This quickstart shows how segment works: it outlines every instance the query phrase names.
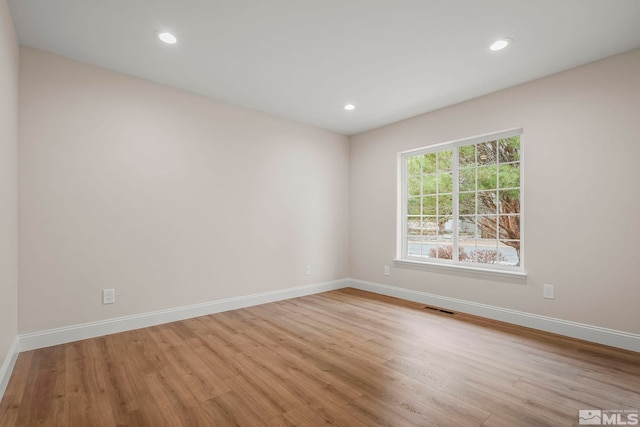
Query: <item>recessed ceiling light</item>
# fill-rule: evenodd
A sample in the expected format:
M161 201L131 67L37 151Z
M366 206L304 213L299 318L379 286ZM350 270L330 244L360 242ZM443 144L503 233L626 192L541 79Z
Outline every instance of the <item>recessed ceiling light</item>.
M345 110L350 111L355 109L355 105L351 104L346 104L344 107Z
M497 51L501 50L505 48L512 42L512 38L502 38L493 42L489 47L489 49L493 51Z
M174 44L177 42L177 38L172 34L167 32L162 32L158 33L158 38L165 43L170 44Z

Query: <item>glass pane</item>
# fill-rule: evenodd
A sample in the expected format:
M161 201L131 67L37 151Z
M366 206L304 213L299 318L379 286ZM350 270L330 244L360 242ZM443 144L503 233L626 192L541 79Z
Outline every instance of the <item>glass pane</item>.
M432 236L435 238L437 235L438 229L437 216L424 216L422 223L422 232L423 236Z
M442 172L443 171L450 171L452 167L452 150L447 150L439 152L438 153L438 171Z
M476 213L476 198L475 193L461 193L459 196L459 215L470 215Z
M409 196L413 196L420 195L421 193L421 179L418 175L418 177L414 177L408 178L407 183L407 192Z
M520 240L520 215L499 215L499 236L500 240Z
M437 238L434 236L424 236L423 239L421 246L422 254L423 257L430 258L435 258L435 254L434 253L433 257L431 251L435 248L437 247Z
M436 215L437 211L437 196L424 196L422 199L422 205L423 209L422 214L425 215Z
M409 237L413 236L417 236L421 234L421 220L419 216L410 216L408 217L407 218L407 234Z
M464 239L459 242L459 260L465 262L475 262L476 239Z
M453 211L453 206L452 195L451 194L447 195L438 195L438 215L452 215Z
M408 175L419 175L421 172L422 167L421 166L422 160L422 156L412 156L414 157L409 157L407 160L407 167Z
M409 197L407 200L407 214L410 215L419 215L421 214L420 207L420 197Z
M465 241L469 239L474 239L479 236L476 235L477 230L475 222L475 216L460 216L458 224L459 235L461 240L460 244L464 244Z
M499 182L500 188L516 188L520 187L520 172L519 163L512 163L514 164L499 165Z
M507 265L516 266L520 264L519 254L520 252L520 241L501 241L498 246L499 255L498 258L498 263L503 265Z
M452 260L453 258L453 246L450 244L438 244L437 249L437 258L440 259ZM431 250L430 255L436 252L436 248L432 249Z
M431 175L427 175L423 176L422 181L422 193L425 194L436 194L437 190L437 178L435 174L429 174Z
M437 258L437 244L435 239L433 239L426 242L423 245L423 256L427 257L428 258Z
M477 210L479 214L498 214L497 203L497 195L495 191L485 191L477 193Z
M430 153L428 154L424 154L423 157L422 168L422 172L423 174L434 173L436 172L436 153Z
M476 169L461 169L459 172L459 191L476 191Z
M477 170L477 181L478 189L481 190L493 189L497 188L497 166L489 166L487 167L479 167Z
M408 240L407 245L407 255L411 257L420 257L421 255L421 242L417 241Z
M461 215L472 215L476 213L476 193L461 193L458 197L458 213Z
M477 156L479 165L484 165L495 164L497 160L496 141L488 141L477 145Z
M422 231L421 226L422 224L421 217L415 216L407 217L407 252L408 256L421 256L421 246L420 244Z
M460 167L466 167L475 166L476 163L475 158L475 153L476 149L475 145L469 145L467 146L459 147L459 163Z
M476 251L475 249L473 257L476 263L481 264L496 264L504 260L503 256L498 250L497 241L493 240L489 240L479 239L477 242Z
M499 155L499 159L500 163L514 162L518 162L520 159L520 135L501 139L498 142Z
M484 216L478 216L477 223L479 234L482 239L497 239L497 217L490 215L486 215Z
M444 238L450 242L453 232L453 216L438 216L438 230L439 236Z
M441 193L451 193L453 190L453 177L452 173L443 173L438 175L438 192Z
M515 214L520 213L520 190L504 190L498 192L499 198L499 213L506 214Z
M468 248L467 247L459 246L459 255L458 253L459 258L458 260L462 262L470 262L475 260L472 257L474 256L473 250L468 250Z

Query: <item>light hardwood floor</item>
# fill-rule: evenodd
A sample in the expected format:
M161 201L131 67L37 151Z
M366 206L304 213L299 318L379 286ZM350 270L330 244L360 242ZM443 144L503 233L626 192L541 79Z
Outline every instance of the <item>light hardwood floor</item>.
M0 426L249 426L338 425L351 427L380 425L395 426L431 425L450 426L578 426L578 409L640 410L640 353L623 351L461 314L448 315L414 303L350 289L345 289L22 353L19 357L0 408Z

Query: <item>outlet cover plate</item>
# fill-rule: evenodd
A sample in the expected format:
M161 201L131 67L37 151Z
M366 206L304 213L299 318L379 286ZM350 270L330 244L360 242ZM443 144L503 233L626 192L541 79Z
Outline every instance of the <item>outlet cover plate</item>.
M106 289L104 290L103 291L103 304L113 304L115 301L115 290L113 289Z

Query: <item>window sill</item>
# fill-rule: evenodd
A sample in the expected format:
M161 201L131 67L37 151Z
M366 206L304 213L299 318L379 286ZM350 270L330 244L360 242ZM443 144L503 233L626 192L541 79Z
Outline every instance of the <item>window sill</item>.
M527 276L526 272L499 270L484 268L469 267L465 266L426 262L402 259L394 259L394 265L399 266L407 266L425 268L423 269L447 270L452 272L467 273L471 275L488 276L507 278L512 278L522 280L526 280Z

